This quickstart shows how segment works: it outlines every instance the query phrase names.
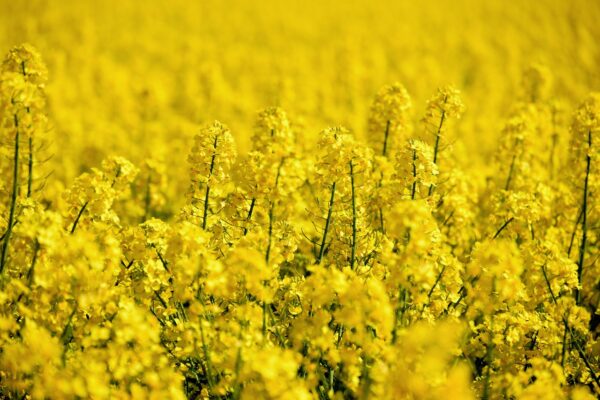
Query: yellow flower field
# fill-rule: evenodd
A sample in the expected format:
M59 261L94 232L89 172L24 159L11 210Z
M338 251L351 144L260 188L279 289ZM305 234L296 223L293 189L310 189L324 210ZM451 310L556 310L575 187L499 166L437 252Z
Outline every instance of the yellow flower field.
M600 397L600 5L596 0L451 1L179 0L0 0L0 399L593 399Z

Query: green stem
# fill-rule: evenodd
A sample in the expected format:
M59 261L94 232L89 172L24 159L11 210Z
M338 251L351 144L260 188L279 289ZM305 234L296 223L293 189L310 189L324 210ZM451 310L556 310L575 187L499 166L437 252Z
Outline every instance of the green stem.
M492 364L494 352L494 344L492 338L486 347L486 351L485 360L487 368L485 373L484 382L484 388L482 396L482 400L487 400L490 398L491 384L491 380ZM493 314L490 323L490 339L493 335L493 331L494 321Z
M274 202L271 202L270 208L269 211L269 220L268 237L267 250L266 248L265 260L267 264L268 264L270 257L270 253L272 244L273 222L274 218L273 214L274 210Z
M242 349L240 344L236 357L235 366L235 380L233 386L232 384L233 389L232 398L233 400L237 400L240 398L241 390L240 374L243 360L242 359Z
M445 118L445 110L443 110L441 114L440 122L436 133L436 140L434 149L434 153L433 162L437 164L437 159L438 157L440 140L441 136L441 132Z
M266 301L263 300L262 305L262 331L263 339L266 339L267 335L267 315L266 317L267 311L267 306Z
M208 207L208 203L210 191L210 187L207 183L205 194L203 216L202 228L206 231L207 221Z
M562 343L561 354L561 366L564 371L566 354L567 342L567 337L568 327L565 323L564 326L564 331Z
M507 178L505 185L505 190L508 191L509 189L512 178L513 173L516 160L516 155L517 154L513 155Z
M34 242L34 250L31 263L26 275L27 287L31 289L33 283L34 271L37 260L40 247L39 243L36 239ZM15 307L19 303L24 296L24 293L21 293L15 303ZM21 329L25 321L25 318L23 318L21 324Z
M570 240L569 246L567 252L568 256L570 256L574 242L575 237L577 230L577 228L580 223L583 214L583 210L580 210L575 223L573 229Z
M151 194L151 177L150 173L149 173L146 184L146 190L144 200L144 213L143 220L142 222L146 221L150 212Z
M350 170L351 186L352 208L352 233L351 256L351 267L353 270L354 266L356 257L357 237L357 224L356 201L355 187L354 172L354 168L352 160L349 163Z
M411 200L414 200L415 198L417 181L416 180L417 175L416 166L416 149L413 149L412 165L413 181L411 192Z
M0 274L2 274L6 265L9 248L9 244L15 219L15 213L18 194L19 168L19 132L18 128L19 124L18 118L15 114L14 119L14 123L16 128L14 152L13 165L13 181L8 223L7 230L4 237L0 259Z
M32 137L29 137L28 144L29 144L28 165L28 174L27 193L27 197L30 197L32 192L33 170L33 141Z
M70 232L72 234L74 233L79 222L83 214L87 207L89 202L86 202L82 207L79 212L73 224L72 228Z
M270 203L269 216L268 242L265 259L267 264L268 264L270 258L270 254L272 243L273 226L274 220L274 208L275 202L273 201ZM282 167L285 161L285 158L282 158L280 162L277 170L274 189L277 189L279 182Z
M266 251L265 258L266 267L268 268L269 258L270 260L270 254L272 243L273 223L273 219L274 202L271 202L269 213L269 219L268 240L267 247ZM267 335L267 306L266 301L262 300L262 331L263 339L266 339Z
M580 248L578 266L578 281L580 287L582 284L582 277L584 262L587 238L587 223L588 189L588 185L591 166L592 136L591 129L588 132L588 150L586 156L586 173L584 183L584 190L582 204L582 238ZM578 306L581 302L581 291L578 286L576 290L576 302Z
M214 168L216 156L216 151L218 144L218 136L215 136L213 147L213 152L210 165L209 172L207 179L206 189L205 194L203 214L203 219L202 226L203 230L206 230L209 205L210 184L209 183L210 179L212 176Z
M394 312L394 323L392 331L392 341L391 339L392 344L396 344L398 334L397 336L398 325L402 325L403 314L406 308L406 290L399 286L398 293L398 300L397 305Z
M493 237L493 239L496 239L501 233L514 219L514 217L511 217L497 230Z
M387 156L387 152L389 133L391 121L389 119L386 124L386 128L385 130L384 137L383 150L382 154L385 158Z
M575 346L577 350L580 357L588 369L590 375L598 387L600 387L600 380L597 375L593 369L591 364L579 342L576 337L571 327L569 326L567 318L563 314L562 318L565 329L569 332L572 342ZM558 306L557 298L553 292L545 269L545 265L542 265L541 269L550 294L554 304Z
M368 356L363 356L362 374L361 379L364 383L363 385L362 392L361 400L366 400L370 398L373 381L370 375L370 368L368 364Z
M441 279L446 268L446 265L444 265L437 277L429 292L428 293L428 300L430 300L433 293L435 289L441 280Z
M329 203L328 212L325 225L319 254L316 263L319 264L321 263L324 253L326 245L326 241L331 221L335 196L336 186L336 182L333 182L331 190L331 195Z
M436 139L434 149L433 164L437 164L441 136L441 132L445 118L445 110L442 110L440 121L436 134ZM428 194L430 197L433 192L433 190L434 184L430 185ZM444 103L446 100L445 98Z
M40 249L40 245L37 239L36 239L34 243L34 251L30 267L27 273L27 279L28 287L31 287L33 282L34 271L38 256L39 251Z
M245 236L247 234L248 230L247 224L251 219L253 212L256 200L256 198L252 198L252 199L248 213L246 220L246 225L243 229L243 235Z
M73 308L63 329L60 338L60 340L66 345L70 342L70 338L68 337L69 331L69 327L71 327L72 321L75 314L78 306L76 302L75 301Z
M554 178L554 174L555 156L558 139L559 135L556 131L556 112L557 111L553 110L552 115L552 143L549 160L550 175L550 179L553 180Z
M203 355L204 355L206 366L206 372L208 384L210 389L212 390L213 384L212 369L212 365L208 348L205 337L202 321L201 320L199 325L200 329L202 344Z
M163 308L167 309L168 307L168 305L157 290L154 290L154 293L156 297L159 301L163 307Z
M170 270L168 266L168 261L164 258L159 250L155 247L155 251L163 267L166 271L170 273Z

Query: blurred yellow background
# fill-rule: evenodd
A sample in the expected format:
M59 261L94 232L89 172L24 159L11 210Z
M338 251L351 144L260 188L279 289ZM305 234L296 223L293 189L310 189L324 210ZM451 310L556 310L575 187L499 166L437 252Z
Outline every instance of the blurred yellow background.
M452 84L462 91L468 111L458 127L459 139L474 157L463 160L466 164L489 156L510 106L518 96L523 69L535 62L544 65L553 75L552 95L575 104L588 92L600 88L600 2L589 0L559 1L328 1L154 1L83 1L1 0L0 5L0 47L4 53L13 46L27 41L39 49L49 67L50 81L47 88L59 167L55 168L62 181L68 181L109 154L121 154L136 163L150 156L175 162L168 171L174 172L186 167L183 158L200 125L218 118L230 126L241 150L247 147L256 110L275 104L284 108L309 147L317 132L329 125L344 124L359 137L364 134L370 102L380 86L397 81L407 88L413 99L415 120L421 117L427 100L439 85Z

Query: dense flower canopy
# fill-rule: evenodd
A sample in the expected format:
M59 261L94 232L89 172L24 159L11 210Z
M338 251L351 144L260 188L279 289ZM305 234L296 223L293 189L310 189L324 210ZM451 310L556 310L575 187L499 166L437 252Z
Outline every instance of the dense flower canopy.
M0 0L0 233L0 397L12 399L539 399L592 399L600 397L600 92L600 24L600 7L587 0L508 3L504 1L409 2L227 1L83 1L54 4L40 0L20 1Z

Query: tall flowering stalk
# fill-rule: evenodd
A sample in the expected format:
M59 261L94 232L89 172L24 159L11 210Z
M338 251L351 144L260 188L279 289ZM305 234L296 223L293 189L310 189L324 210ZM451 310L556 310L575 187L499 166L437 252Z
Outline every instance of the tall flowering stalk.
M233 138L228 127L218 121L216 121L201 130L200 134L195 136L194 143L187 160L190 165L192 185L191 191L192 195L192 205L201 204L201 225L204 230L209 228L210 207L211 195L218 198L222 193L223 187L230 179L229 173L237 154Z
M369 113L367 142L375 153L375 159L373 163L373 177L377 182L377 188L372 199L374 219L379 221L381 232L385 232L385 219L384 212L394 200L391 195L394 191L392 182L393 160L401 144L407 139L410 132L410 114L412 103L410 96L404 86L399 83L395 83L381 88L372 102Z
M103 161L100 168L94 168L89 172L84 173L77 178L71 187L62 194L67 206L65 217L70 222L69 232L74 235L79 225L91 225L95 223L118 225L119 221L118 217L113 209L114 202L124 193L135 178L138 172L137 168L123 157L110 157Z
M321 230L320 242L316 259L316 263L320 264L323 260L328 243L329 236L339 207L336 202L336 196L340 198L340 191L344 186L339 184L347 176L347 169L350 164L353 140L348 131L342 127L334 127L323 130L320 135L320 139L318 145L321 150L316 166L316 171L315 182L319 187L319 189L324 191L326 202L323 206L325 211L324 224Z
M578 179L583 180L583 190L581 204L581 240L579 248L578 269L578 277L579 283L581 286L585 259L586 249L588 238L588 219L590 178L592 174L592 162L597 156L600 148L594 140L595 135L600 131L600 93L593 93L581 104L575 113L572 126L571 151L574 165ZM576 289L576 299L578 305L582 302L581 288Z
M255 186L264 190L261 201L265 201L268 205L268 231L267 248L265 254L265 259L268 264L270 260L276 214L275 210L276 204L282 200L281 193L282 172L285 163L293 153L294 137L287 115L280 107L269 107L259 112L256 119L253 140L253 148L264 156L263 165L259 167L263 174L268 174L270 183L260 182ZM251 218L251 211L258 196L253 195L247 220ZM287 179L284 185L288 186L289 182ZM285 187L282 192L285 193Z
M291 128L287 115L280 107L269 107L259 112L256 118L252 140L251 150L245 157L241 158L233 173L240 200L235 206L237 208L235 220L231 223L241 226L243 236L254 234L261 236L264 231L266 235L265 256L267 263L272 261L272 252L275 242L282 238L292 206L287 200L294 195L294 191L301 181L297 178L301 172L297 170L297 161L294 148L295 136Z
M12 185L9 203L9 211L0 254L0 275L6 266L11 238L16 219L16 212L20 194L22 161L21 160L21 141L25 140L29 145L27 187L26 197L31 196L33 176L33 138L46 130L44 86L47 79L47 70L37 51L31 45L22 45L12 49L4 60L0 72L0 139L13 147L12 166Z
M371 151L356 141L344 127L333 127L322 131L319 143L320 153L315 166L314 182L319 192L319 211L315 217L324 221L322 226L317 228L321 236L317 239L316 264L320 264L329 250L332 259L346 260L353 269L360 259L367 260L369 252L373 251L373 239L367 229L368 217L368 200L374 189L369 178L372 168L371 160L372 156Z
M435 139L433 154L433 161L436 165L439 164L439 155L445 143L441 142L448 139L445 134L448 121L452 119L459 119L464 112L465 107L460 96L460 92L452 86L447 86L438 89L434 95L427 103L426 111L423 120L427 132L433 135ZM433 193L434 187L432 184L429 189L429 196Z
M387 157L394 154L397 146L407 136L409 127L409 113L412 105L410 96L405 88L398 82L380 89L373 102L370 109L368 124L368 142L372 145L375 150L377 155L381 155Z
M437 181L438 170L437 166L433 161L433 149L425 142L416 139L412 139L407 141L397 154L395 162L395 166L394 181L398 183L397 187L398 197L405 198L409 197L412 200L425 197L424 192Z

